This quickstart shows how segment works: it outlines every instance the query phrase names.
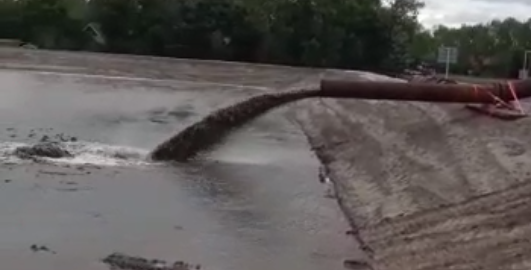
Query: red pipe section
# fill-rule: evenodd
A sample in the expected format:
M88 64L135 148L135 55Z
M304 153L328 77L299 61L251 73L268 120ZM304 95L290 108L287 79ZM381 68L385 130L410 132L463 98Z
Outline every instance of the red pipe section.
M511 101L515 99L508 84L513 86L517 99L523 99L531 96L531 80L525 80L502 83L483 84L479 85L461 84L457 84L451 85L447 84L417 83L384 82L364 81L329 80L322 80L320 86L320 96L334 98L352 98L365 99L388 100L418 101L433 102L468 103L493 103L493 95L504 101Z

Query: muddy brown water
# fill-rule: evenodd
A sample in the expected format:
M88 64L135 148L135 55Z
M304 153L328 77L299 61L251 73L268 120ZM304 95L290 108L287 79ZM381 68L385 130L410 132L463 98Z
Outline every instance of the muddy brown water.
M344 235L347 226L334 200L324 198L325 187L318 183L317 174L318 164L299 129L287 120L281 108L258 119L232 136L206 159L185 165L150 164L145 159L150 150L179 130L214 110L256 93L257 89L188 81L172 81L142 80L28 71L1 70L0 75L2 97L0 101L0 172L0 261L11 269L108 269L99 260L113 252L171 261L180 260L202 265L203 269L343 269L343 260L353 256L354 243ZM58 160L43 164L17 160L10 154L14 146L38 142L43 136L76 138L68 145L76 154L76 158ZM31 245L45 245L50 251L32 252Z

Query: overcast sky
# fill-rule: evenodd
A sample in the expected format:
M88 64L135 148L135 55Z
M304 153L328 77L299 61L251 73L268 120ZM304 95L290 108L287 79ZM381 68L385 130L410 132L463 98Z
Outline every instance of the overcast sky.
M424 0L426 7L420 12L420 20L425 26L430 27L438 24L442 24L450 26L458 26L464 23L468 24L482 22L486 22L496 18L500 18L513 17L526 20L531 16L531 0Z

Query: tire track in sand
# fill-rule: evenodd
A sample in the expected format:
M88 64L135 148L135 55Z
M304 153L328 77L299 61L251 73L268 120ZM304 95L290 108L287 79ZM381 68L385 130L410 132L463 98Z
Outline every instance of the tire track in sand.
M358 171L371 176L369 181L376 182L386 197L383 201L376 200L369 195L363 204L368 205L372 204L377 211L373 213L366 213L364 220L364 226L378 222L382 219L390 218L452 202L466 198L468 188L465 176L461 170L456 170L453 166L455 159L452 152L448 151L447 142L444 134L432 126L433 120L417 109L393 102L377 101L379 102L326 100L326 106L337 113L335 117L343 119L342 126L358 126L355 137L363 135L364 139L358 142L359 149L349 149L357 158L354 164ZM416 136L424 131L430 136L430 140L423 140ZM413 116L399 119L388 113L395 112L402 116L409 115ZM351 181L355 186L360 185L362 181L356 178ZM367 193L360 190L356 196L362 196ZM382 150L374 153L375 145ZM459 189L464 192L459 193L454 190ZM372 142L368 144L369 137ZM427 130L421 129L427 126Z

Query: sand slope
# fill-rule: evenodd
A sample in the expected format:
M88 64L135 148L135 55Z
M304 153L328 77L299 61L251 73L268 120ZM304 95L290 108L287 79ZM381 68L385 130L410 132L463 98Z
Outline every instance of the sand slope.
M529 233L531 217L530 199L531 185L526 183L531 173L531 156L529 150L531 127L529 119L513 122L505 122L476 115L457 105L440 105L413 102L369 101L356 101L323 99L299 104L295 114L320 158L329 167L338 191L339 200L351 223L359 230L357 237L362 241L375 269L525 269L522 259L531 257L527 251L531 249Z

